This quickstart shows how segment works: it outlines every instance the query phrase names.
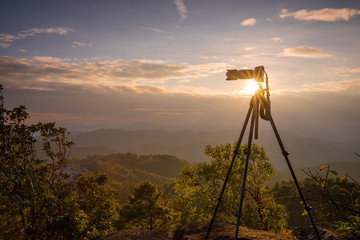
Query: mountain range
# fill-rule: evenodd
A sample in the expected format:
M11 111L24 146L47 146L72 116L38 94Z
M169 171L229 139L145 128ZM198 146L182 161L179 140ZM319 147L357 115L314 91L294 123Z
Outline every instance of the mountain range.
M71 156L80 158L96 154L126 153L145 154L159 154L172 155L190 162L201 162L209 160L203 152L206 145L218 145L236 142L240 131L228 130L202 132L186 130L173 131L157 130L133 130L111 129L101 129L95 131L71 133L70 137L75 143ZM311 167L325 163L340 162L360 162L360 158L355 154L360 152L360 141L348 141L338 142L302 136L286 132L280 132L281 137L286 149L290 153L289 157L293 168L302 168ZM288 169L273 131L268 130L260 132L259 139L254 141L265 148L266 152L274 166L277 170L284 171ZM241 144L247 143L247 132Z

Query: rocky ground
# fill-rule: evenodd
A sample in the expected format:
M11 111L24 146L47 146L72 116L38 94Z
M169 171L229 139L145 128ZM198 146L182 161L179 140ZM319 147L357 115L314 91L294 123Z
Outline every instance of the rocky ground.
M208 222L196 222L185 225L180 229L174 233L152 231L152 232L136 230L123 230L112 234L102 239L103 240L204 240L206 237L209 224ZM265 231L251 229L244 227L239 228L238 240L294 240L298 239L303 240L318 240L312 227L306 227L298 228L290 234L278 234ZM212 228L210 235L209 240L234 240L235 225L221 222L215 222ZM360 240L360 238L346 233L340 233L324 229L319 230L322 240Z

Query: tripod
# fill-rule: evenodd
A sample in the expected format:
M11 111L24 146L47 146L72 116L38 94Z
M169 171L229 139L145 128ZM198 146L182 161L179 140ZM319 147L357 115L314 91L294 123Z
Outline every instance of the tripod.
M258 140L258 130L259 114L262 119L270 122L283 155L285 159L299 194L305 209L313 226L318 239L321 240L320 235L310 212L311 208L307 203L288 157L289 153L285 149L271 114L270 109L269 89L267 85L265 90L262 87L259 82L259 88L252 97L250 101L250 105L237 143L233 155L227 174L222 187L214 213L209 226L206 238L208 240L211 230L213 224L227 184L236 156L239 152L240 145L242 140L251 115L251 119L247 147L244 151L246 156L239 202L238 209L235 213L237 219L236 223L235 240L237 240L241 215L242 217L242 209L246 184L246 180L253 136ZM267 99L263 96L266 90L267 94Z

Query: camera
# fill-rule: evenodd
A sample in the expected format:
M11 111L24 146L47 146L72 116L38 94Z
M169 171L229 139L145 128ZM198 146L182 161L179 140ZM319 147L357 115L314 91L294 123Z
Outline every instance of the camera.
M232 69L228 69L226 75L227 76L226 80L230 80L247 79L255 79L255 81L260 82L264 82L264 67L262 66L258 66L253 69L246 69L242 70Z

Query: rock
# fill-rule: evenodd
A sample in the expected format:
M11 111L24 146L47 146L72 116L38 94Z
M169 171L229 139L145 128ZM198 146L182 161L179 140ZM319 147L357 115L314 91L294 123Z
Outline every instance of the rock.
M115 233L109 235L102 239L103 240L172 240L173 238L173 233L156 231L152 231L132 230L122 230Z
M112 234L102 239L103 240L205 240L210 222L193 222L185 225L175 232L175 234L167 232L134 230L122 230ZM300 240L318 240L313 227L301 227L297 228L290 234L278 234L265 231L251 229L239 226L238 240ZM210 233L209 240L233 240L235 235L235 225L233 224L221 222L214 222L212 229ZM360 240L360 238L349 233L345 233L333 231L327 229L321 228L319 232L321 236L321 240Z
M202 240L206 239L206 237L209 225L209 222L196 222L185 225L175 233L174 240ZM244 227L239 228L238 240L253 240L257 239L266 240L293 240L298 238L288 234L278 234L265 231L251 229ZM214 222L212 229L210 233L209 240L233 240L235 235L235 225L233 224L221 222Z
M321 240L360 240L358 236L353 235L349 233L332 231L324 228L318 228L319 233L321 238ZM292 233L292 234L301 240L318 240L318 238L316 235L314 228L311 226L307 227L299 227L295 229Z

